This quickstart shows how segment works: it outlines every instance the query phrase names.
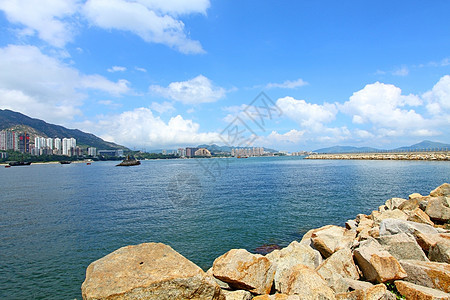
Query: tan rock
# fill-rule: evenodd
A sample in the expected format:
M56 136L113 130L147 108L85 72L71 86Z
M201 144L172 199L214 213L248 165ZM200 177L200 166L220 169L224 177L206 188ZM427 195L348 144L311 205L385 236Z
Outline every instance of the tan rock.
M420 198L424 197L419 193L414 193L410 195L409 194L409 199Z
M431 245L429 251L428 258L432 261L439 262L450 263L450 233L448 234L439 234L435 244Z
M293 268L289 274L285 273L286 278L284 278L281 280L287 284L282 286L282 293L290 295L299 295L301 299L335 299L334 293L332 289L328 287L325 280L314 270L306 266L298 265Z
M410 282L420 285L440 290L449 294L450 290L450 265L445 263L432 262L428 262L413 260L403 260L399 262L406 271L408 275L404 280Z
M449 197L450 195L450 185L449 183L445 183L438 187L430 193L430 196L433 197L437 197L442 196Z
M434 226L434 224L429 217L422 209L418 208L414 209L416 210L411 211L407 219L409 221L427 224L431 226Z
M385 202L385 206L386 206L388 210L393 210L398 208L403 202L407 201L406 199L400 198L391 198Z
M358 225L355 220L348 220L345 224L346 229L351 230L357 230L355 229L359 226Z
M315 249L319 250L323 257L327 258L331 255L338 250L345 248L350 248L356 236L356 233L352 231L345 228L333 225L329 225L321 228L313 232L311 238Z
M433 300L437 300L441 299L450 300L450 294L434 289L414 284L409 282L403 281L395 281L395 285L399 293L407 299Z
M344 278L343 280L350 290L365 290L373 286L373 284L366 281L356 280L348 278Z
M249 291L241 290L231 291L226 290L222 291L225 296L225 299L228 300L250 300L252 299L252 295Z
M422 198L415 198L408 200L404 202L400 205L399 205L398 209L404 211L411 211L417 209L415 208L419 208L419 205L422 200Z
M213 272L212 267L211 268L207 270L206 274L212 277L216 282L222 290L232 290L232 288L226 283L218 279L213 276Z
M312 246L312 238L311 240L312 234L318 229L312 229L305 233L300 242L300 244L308 246Z
M354 250L354 256L359 267L367 281L383 283L384 282L405 278L407 274L396 259L388 252L384 250L374 239L368 240L361 244L358 248Z
M344 293L340 293L336 294L336 299L339 300L388 300L389 298L389 291L387 291L386 286L383 284L377 284L379 285L375 285L363 290L357 290L350 292Z
M408 215L406 213L399 209L395 209L393 210L388 210L382 213L375 213L375 211L372 215L372 218L375 224L379 225L381 221L387 219L393 219L406 220L408 219Z
M296 241L294 241L288 246L280 250L276 250L266 255L266 256L275 268L276 270L274 278L275 289L281 292L280 285L280 280L283 276L281 275L285 272L290 272L290 269L299 264L305 265L314 269L319 266L322 262L322 258L319 252L313 249L309 246L303 245Z
M446 197L442 196L437 196L439 197L434 197L429 199L428 202L425 212L430 218L432 220L435 222L448 222L450 219L450 196Z
M215 260L213 264L213 273L215 277L224 282L225 282L235 289L247 290L256 294L267 294L270 292L275 273L275 269L267 258L261 255L256 254L252 254L243 249L232 249Z
M405 233L397 233L399 234L384 236L380 237L378 240L383 247L387 251L398 260L412 259L417 260L428 261L428 259L420 246L419 246L414 237Z
M336 252L323 262L316 270L327 282L328 286L332 288L336 292L344 292L348 291L348 287L342 279L347 278L356 280L359 279L359 274L355 264L353 260L353 256L351 250L347 248L344 248Z
M253 298L253 300L301 300L304 298L301 298L297 295L292 295L280 294L276 293L278 294L268 295L260 295Z
M87 269L86 278L82 285L82 293L83 299L144 299L224 299L222 292L214 280L193 263L178 253L169 246L159 243L147 243L138 245L123 247L90 264Z
M403 232L409 234L413 234L417 231L426 234L434 234L438 233L438 230L432 226L425 224L418 223L409 221L394 219L386 219L380 222L380 236L397 234Z

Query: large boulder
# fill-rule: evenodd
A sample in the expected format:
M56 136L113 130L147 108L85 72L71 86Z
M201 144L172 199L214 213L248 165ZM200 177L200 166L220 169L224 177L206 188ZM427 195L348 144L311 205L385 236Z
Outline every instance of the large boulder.
M275 293L277 294L269 295L260 295L253 298L253 300L302 300L304 299L299 297L301 296L295 295L290 295Z
M450 265L445 263L429 262L420 261L414 260L403 260L399 262L406 271L408 275L404 280L410 282L420 285L440 290L449 293L450 291Z
M450 197L450 185L449 183L445 183L435 189L431 192L430 191L430 196L433 197L440 197L438 196Z
M410 212L407 220L410 221L420 223L427 224L431 226L434 226L434 224L429 217L422 209L418 208L416 208L416 209Z
M82 285L82 295L84 300L95 299L205 299L224 299L221 290L212 277L208 276L202 269L178 253L169 246L159 243L145 243L143 244L123 247L90 264L86 272L86 278Z
M333 290L329 287L327 285L326 281L314 270L306 266L300 264L295 267L291 269L289 273L286 272L282 275L285 277L280 280L285 284L281 284L282 293L290 295L299 295L301 299L324 299L322 300L331 299L336 299Z
M252 295L249 291L241 290L232 291L224 290L223 292L225 296L226 300L250 300L252 299Z
M353 256L351 250L347 248L345 248L336 252L323 262L316 270L327 282L330 287L337 293L343 292L347 292L349 287L343 279L343 278L347 278L355 280L359 279L359 274L355 264L353 260Z
M418 223L409 221L394 219L386 219L380 222L380 236L388 235L392 235L400 233L415 234L413 233L417 231L425 234L435 234L439 231L432 226L425 224Z
M406 199L400 198L391 198L385 202L386 209L391 210L397 209L403 202L407 201Z
M293 241L290 245L280 250L276 250L266 255L266 256L275 268L276 272L274 278L275 289L278 291L281 291L280 286L280 280L283 276L281 275L285 272L289 272L290 269L299 264L305 265L314 269L319 266L322 261L322 257L318 251L313 249L309 246L303 245L296 241Z
M244 249L232 249L215 260L213 264L213 275L220 280L229 284L232 288L237 289L247 290L255 294L268 294L271 289L275 273L275 269L267 258L258 254L252 254Z
M425 211L432 221L439 222L448 222L450 219L450 196L445 197L443 196L439 196L437 197L433 197L428 200L428 203Z
M371 216L375 224L379 225L381 221L387 219L395 219L406 220L408 219L408 215L406 213L399 209L396 209L392 210L388 210L384 212L381 213L377 211L373 211L372 215Z
M448 234L440 234L436 241L436 243L430 246L428 257L429 259L433 261L438 262L450 263L450 233Z
M337 226L333 225L329 225L320 228L314 231L311 236L312 241L314 248L320 251L323 257L328 258L335 252L341 249L346 248L350 248L352 245L356 236L355 232L342 227Z
M385 250L382 247L378 242L373 239L370 239L360 244L358 248L354 250L354 256L359 267L367 281L382 283L389 281L406 278L407 274L395 257Z
M398 260L411 259L417 260L428 261L428 259L420 246L419 246L414 237L405 233L400 233L393 235L381 236L378 240L383 247L393 256Z
M395 296L389 292L384 284L378 284L364 289L360 289L345 293L340 293L336 294L336 299L339 300L391 300L395 300Z
M407 299L435 300L450 300L450 294L434 289L414 284L409 282L403 281L395 281L395 285L399 293Z

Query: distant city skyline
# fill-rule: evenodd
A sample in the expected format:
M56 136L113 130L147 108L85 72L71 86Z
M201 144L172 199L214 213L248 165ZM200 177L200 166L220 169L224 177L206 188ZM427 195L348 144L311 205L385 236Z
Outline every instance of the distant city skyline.
M14 110L47 122L80 129L132 149L175 149L213 143L230 146L262 146L292 152L341 145L390 149L429 140L450 143L450 34L450 1L394 1L380 0L375 3L353 0L342 2L330 1L212 1L208 0L144 1L126 1L72 0L38 2L46 9L36 9L36 2L31 0L0 1L0 26L4 29L0 35L0 108ZM236 120L240 122L237 131L247 130L247 135L235 144L224 138ZM265 111L263 120L259 105L248 108L262 91L274 109Z

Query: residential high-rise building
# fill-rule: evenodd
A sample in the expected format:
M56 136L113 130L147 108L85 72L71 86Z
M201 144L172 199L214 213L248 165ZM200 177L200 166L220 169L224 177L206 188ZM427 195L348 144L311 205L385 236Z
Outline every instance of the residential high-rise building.
M76 139L72 138L63 138L62 141L62 155L66 155L70 156L74 154L74 151L76 147Z
M93 157L97 156L97 149L94 147L89 147L88 149L87 147L88 155L89 156L93 156Z
M188 148L190 147L186 148L186 157L193 157L195 156L195 152L200 148Z
M8 130L3 130L5 131L0 131L0 150L11 150L18 151L19 149L18 142L19 140L18 135L16 132Z
M18 147L20 152L25 153L30 153L30 137L26 132L24 133L19 135L19 143Z
M53 153L59 155L62 153L61 150L61 139L59 138L54 138L54 144Z
M46 147L50 149L53 149L53 139L51 138L47 138L46 141Z

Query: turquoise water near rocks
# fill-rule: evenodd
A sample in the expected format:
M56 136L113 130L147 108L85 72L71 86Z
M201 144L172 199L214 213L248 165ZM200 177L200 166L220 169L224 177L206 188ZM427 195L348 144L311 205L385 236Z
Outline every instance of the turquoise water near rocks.
M115 167L116 162L96 162L91 165L81 164L60 165L54 164L7 168L0 167L0 299L81 299L80 286L84 279L86 267L93 261L125 245L147 242L161 242L171 245L174 249L206 270L215 258L232 248L245 248L251 251L261 245L274 243L286 246L290 241L300 238L307 230L329 224L343 225L346 220L353 218L359 213L369 213L391 197L405 197L414 192L426 194L444 182L450 182L450 162L398 161L314 161L293 157L268 158L179 160L163 160L143 161L140 166L125 168Z

